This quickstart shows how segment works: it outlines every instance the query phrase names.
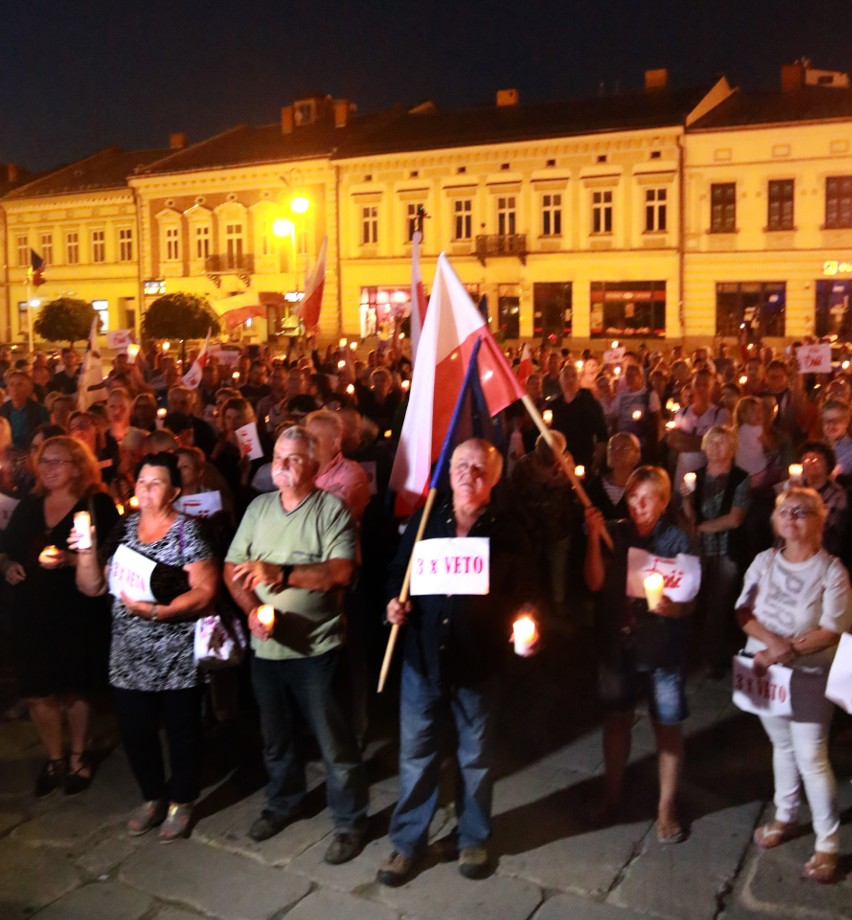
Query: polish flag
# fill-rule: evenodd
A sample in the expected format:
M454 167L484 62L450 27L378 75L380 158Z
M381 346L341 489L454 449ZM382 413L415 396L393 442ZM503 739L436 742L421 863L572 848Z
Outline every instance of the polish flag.
M315 334L318 330L319 318L321 309L325 278L327 241L325 236L321 245L317 259L310 276L306 281L304 297L299 305L299 314L308 335Z
M207 353L211 331L208 327L208 332L203 346L189 371L182 377L182 385L191 389L197 389L201 383L202 377L202 370L206 366L208 359Z
M520 357L520 362L516 370L517 376L521 385L525 385L528 378L533 372L532 352L529 343L524 343L521 350Z
M418 346L426 314L427 304L422 279L420 264L420 244L422 240L422 233L418 229L412 236L411 294L411 354L412 364L416 359Z
M488 411L492 417L524 395L519 383L484 320L443 252L438 260L435 278L418 347L418 359L415 365L407 410L390 480L390 488L396 492L396 512L398 516L409 516L425 499L429 486L431 466L437 460L449 430L453 412L476 341L482 339L478 357L479 380Z

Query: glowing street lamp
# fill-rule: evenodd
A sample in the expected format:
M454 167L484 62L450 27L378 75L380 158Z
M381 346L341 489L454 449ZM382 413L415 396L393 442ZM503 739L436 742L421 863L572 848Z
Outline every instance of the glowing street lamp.
M290 207L293 213L299 215L304 215L310 209L310 203L309 199L302 195L297 195L291 200Z

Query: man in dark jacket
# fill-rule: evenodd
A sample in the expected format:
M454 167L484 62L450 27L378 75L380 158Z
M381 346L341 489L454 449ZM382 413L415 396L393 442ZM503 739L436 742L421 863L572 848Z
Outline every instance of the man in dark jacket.
M24 371L16 370L7 374L7 386L9 399L0 406L0 416L6 418L11 427L13 446L19 450L26 450L33 433L38 426L49 422L49 414L43 405L32 398L33 388L33 381Z

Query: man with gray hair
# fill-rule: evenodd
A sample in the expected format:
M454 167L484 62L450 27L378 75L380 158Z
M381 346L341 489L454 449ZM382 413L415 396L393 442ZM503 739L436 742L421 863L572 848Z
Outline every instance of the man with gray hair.
M328 802L336 829L324 859L338 865L359 855L365 841L368 797L365 773L353 727L344 712L337 680L344 673L342 591L355 577L355 527L350 513L338 498L316 487L317 462L314 437L303 427L293 426L282 432L274 445L272 475L277 491L258 496L248 508L225 559L225 581L235 601L246 614L252 637L251 673L260 713L268 779L265 808L248 831L253 840L262 841L276 834L296 817L306 793L305 769L296 756L295 701L315 735L324 761Z

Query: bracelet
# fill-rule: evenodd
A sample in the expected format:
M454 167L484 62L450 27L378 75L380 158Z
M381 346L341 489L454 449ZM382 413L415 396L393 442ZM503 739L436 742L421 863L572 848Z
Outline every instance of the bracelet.
M282 584L285 589L289 586L289 580L295 566L288 564L285 565L281 566L282 574Z
M159 605L154 601L151 611L149 619L154 620L158 620L158 611Z

